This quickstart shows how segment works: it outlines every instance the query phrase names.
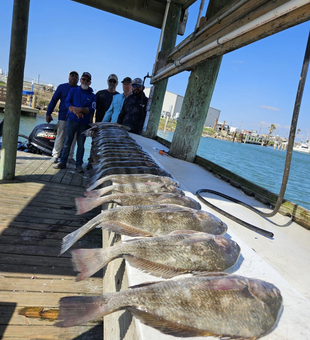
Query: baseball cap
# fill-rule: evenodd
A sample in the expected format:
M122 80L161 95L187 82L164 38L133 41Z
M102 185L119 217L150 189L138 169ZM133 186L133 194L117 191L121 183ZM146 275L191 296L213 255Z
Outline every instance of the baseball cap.
M89 77L91 81L91 74L88 72L83 72L82 77L85 76Z
M74 74L76 74L78 77L79 75L77 71L71 71L69 74L69 75Z
M108 82L110 79L114 79L118 84L118 79L117 75L114 74L110 74L108 77Z
M141 85L142 87L143 83L143 82L141 78L136 78L132 81L132 85Z
M128 82L128 83L132 83L132 79L129 77L125 77L122 81L121 83Z

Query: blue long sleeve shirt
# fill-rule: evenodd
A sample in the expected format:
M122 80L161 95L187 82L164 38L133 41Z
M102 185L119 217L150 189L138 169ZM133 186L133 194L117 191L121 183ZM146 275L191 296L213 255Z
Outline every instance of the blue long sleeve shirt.
M126 98L124 94L118 94L113 96L112 102L109 108L106 112L104 118L103 116L102 122L108 122L117 123L117 121L118 117L123 105L125 98Z
M65 102L66 108L67 108L68 118L70 120L82 123L83 124L89 124L90 122L90 117L94 112L96 108L96 97L91 87L90 86L87 90L83 90L80 85L71 89ZM89 113L87 114L83 113L84 118L79 118L72 112L69 109L70 106L81 107L88 107L89 109Z
M72 86L68 83L63 83L65 84L60 84L53 95L46 112L46 116L47 116L51 115L58 101L60 100L59 111L58 116L58 120L66 120L68 112L68 110L65 104L65 102L69 92L73 86Z

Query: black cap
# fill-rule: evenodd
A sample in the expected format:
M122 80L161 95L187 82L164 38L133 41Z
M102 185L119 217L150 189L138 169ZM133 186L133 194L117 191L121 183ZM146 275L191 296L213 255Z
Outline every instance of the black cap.
M91 74L88 72L83 72L82 77L85 76L89 77L90 81L91 79Z
M128 82L128 83L132 83L132 79L129 77L125 77L122 81L121 83Z

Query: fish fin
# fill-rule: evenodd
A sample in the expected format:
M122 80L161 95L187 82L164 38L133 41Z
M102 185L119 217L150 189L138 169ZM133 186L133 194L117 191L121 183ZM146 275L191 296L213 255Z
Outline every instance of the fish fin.
M105 203L105 202L107 198L105 196L103 197L93 198L83 197L79 197L75 199L77 211L77 213L75 214L79 215L89 211L102 204Z
M212 277L216 277L229 276L230 274L223 272L210 272L206 273L193 273L193 275L197 276L201 276L208 277L208 276Z
M133 307L129 307L128 310L137 318L143 323L156 329L165 334L169 334L175 336L183 337L198 336L206 336L215 335L215 334L181 325L178 323L174 323L163 318L144 311L142 311Z
M176 243L176 245L186 245L198 243L208 240L213 239L213 241L215 237L214 235L205 233L198 232L192 235Z
M150 233L136 228L117 221L106 221L100 225L105 229L107 229L114 232L118 234L125 235L133 237L138 236L150 237L154 236L154 235Z
M76 249L71 251L72 259L74 270L80 272L77 277L75 281L80 281L91 276L99 270L108 264L112 259L108 256L108 252L106 249L102 249Z
M192 230L177 230L173 231L167 235L178 235L189 234L193 234L198 233L198 231Z
M88 222L78 229L65 236L62 240L61 250L59 255L63 254L66 251L76 242L83 236L90 231L96 228L101 223L100 219L101 215L100 213L99 215Z
M107 193L111 190L109 186L107 187L106 187L99 189L90 191L86 191L85 194L87 198L97 198Z
M59 302L60 304L60 308L58 318L60 321L55 324L55 326L60 327L69 327L87 323L88 322L93 320L97 320L103 316L109 314L113 312L113 310L109 310L108 299L103 296L71 296L61 298Z
M89 186L88 187L86 190L87 192L92 190L94 189L105 182L106 180L104 176L103 178L101 178L99 179Z
M130 265L139 269L152 275L161 277L165 279L171 278L178 275L184 274L187 272L183 270L179 270L170 266L164 265L151 261L141 258L130 255L124 255L123 257L128 261Z
M175 204L169 204L165 205L162 205L162 207L157 209L156 212L156 213L161 212L165 213L166 212L176 212L193 210L193 209L186 207Z

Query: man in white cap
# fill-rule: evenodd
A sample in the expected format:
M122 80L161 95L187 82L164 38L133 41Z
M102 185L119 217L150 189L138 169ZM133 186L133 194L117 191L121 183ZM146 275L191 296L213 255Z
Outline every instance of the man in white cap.
M135 78L132 82L132 86L133 92L130 96L125 99L123 106L120 113L118 117L117 123L130 127L130 132L135 133L141 135L146 115L146 111L147 103L148 99L143 92L144 88L143 82L141 78Z
M116 91L116 88L118 84L118 79L117 75L113 74L110 74L107 79L108 87L107 89L98 91L96 94L96 106L95 121L97 122L101 122L106 112L109 108L112 102L113 96L120 93Z

